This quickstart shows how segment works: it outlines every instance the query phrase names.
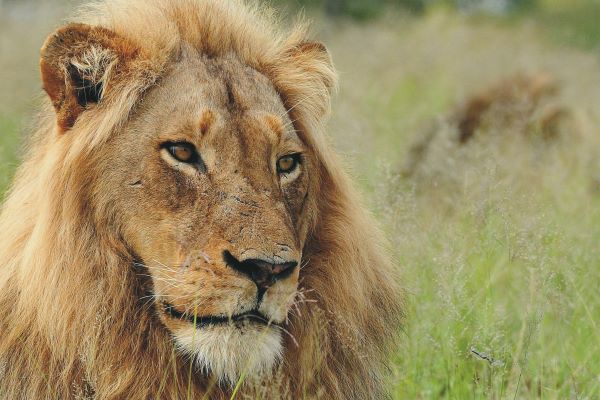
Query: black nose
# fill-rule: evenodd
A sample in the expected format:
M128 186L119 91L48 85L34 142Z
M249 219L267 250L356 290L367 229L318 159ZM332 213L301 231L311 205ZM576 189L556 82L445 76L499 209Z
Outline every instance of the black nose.
M283 279L291 275L298 264L296 261L276 264L269 261L258 259L249 259L241 261L237 260L229 251L223 251L223 257L225 262L228 266L250 278L256 284L259 289L266 289L273 285L276 281Z

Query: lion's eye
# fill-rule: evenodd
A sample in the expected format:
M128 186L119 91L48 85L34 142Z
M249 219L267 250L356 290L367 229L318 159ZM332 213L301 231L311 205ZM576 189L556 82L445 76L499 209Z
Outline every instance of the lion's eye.
M277 162L277 169L278 173L283 174L291 173L298 167L300 155L298 154L288 155L280 158Z
M172 157L181 162L193 164L198 162L199 156L196 150L195 146L190 143L184 142L179 143L167 143L164 147L168 150Z

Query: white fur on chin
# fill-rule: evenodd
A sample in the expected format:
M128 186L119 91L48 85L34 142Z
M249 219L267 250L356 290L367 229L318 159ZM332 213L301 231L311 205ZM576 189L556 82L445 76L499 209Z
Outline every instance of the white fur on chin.
M221 382L235 385L242 375L252 378L270 373L275 365L281 358L283 350L281 331L274 326L267 327L246 321L242 322L202 327L197 329L192 326L174 332L177 344L181 351L195 358L195 362L204 370L211 374Z

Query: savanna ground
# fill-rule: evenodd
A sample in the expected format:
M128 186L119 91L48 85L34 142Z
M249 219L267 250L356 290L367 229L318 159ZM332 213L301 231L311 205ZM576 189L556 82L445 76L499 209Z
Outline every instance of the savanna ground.
M341 85L330 126L331 137L366 195L367 202L385 226L407 293L407 320L393 364L393 398L600 399L600 23L600 1L545 0L536 9L509 16L463 14L446 7L433 7L419 17L391 9L370 21L330 20L316 14L315 35L328 44L341 74ZM4 192L19 159L21 138L29 130L41 95L37 67L38 50L46 34L57 26L69 4L62 2L0 2L0 191ZM535 134L536 128L512 129L491 114L474 139L461 146L450 140L454 128L443 118L468 97L517 73L538 75L541 71L554 77L560 90L553 98L553 106L567 109L572 122L550 141ZM412 145L433 129L437 132L427 155L418 166L418 172L407 176L406 165Z

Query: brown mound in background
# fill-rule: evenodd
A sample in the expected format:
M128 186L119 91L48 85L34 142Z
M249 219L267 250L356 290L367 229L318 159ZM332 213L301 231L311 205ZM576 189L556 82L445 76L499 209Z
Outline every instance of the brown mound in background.
M410 149L403 172L403 176L422 178L435 181L440 173L456 173L456 168L440 169L431 174L436 168L435 164L443 158L449 158L454 167L458 167L459 162L472 158L474 152L482 152L486 160L496 156L515 157L507 148L516 146L521 151L530 151L538 153L544 148L554 143L573 140L579 136L576 119L572 110L560 98L561 84L551 75L544 73L535 74L520 74L503 79L497 83L471 96L440 120L432 122L418 137Z
M519 74L503 80L469 97L460 105L422 131L409 149L401 175L413 186L417 193L425 194L437 205L449 209L455 209L465 194L476 199L488 199L491 193L502 194L506 200L515 201L515 196L542 191L543 187L562 187L557 181L565 182L571 180L582 171L590 171L590 166L580 165L587 159L580 157L584 143L576 107L569 107L569 102L561 96L561 83L547 73ZM594 183L587 175L582 182L584 186L594 188Z
M497 128L503 127L508 132L527 134L536 133L547 139L555 138L560 134L561 126L571 115L568 109L555 103L559 90L559 86L553 77L547 74L538 74L533 76L520 75L509 78L490 88L473 96L455 112L450 120L458 126L458 139L460 143L466 143L477 133L484 129L491 123L495 123Z

